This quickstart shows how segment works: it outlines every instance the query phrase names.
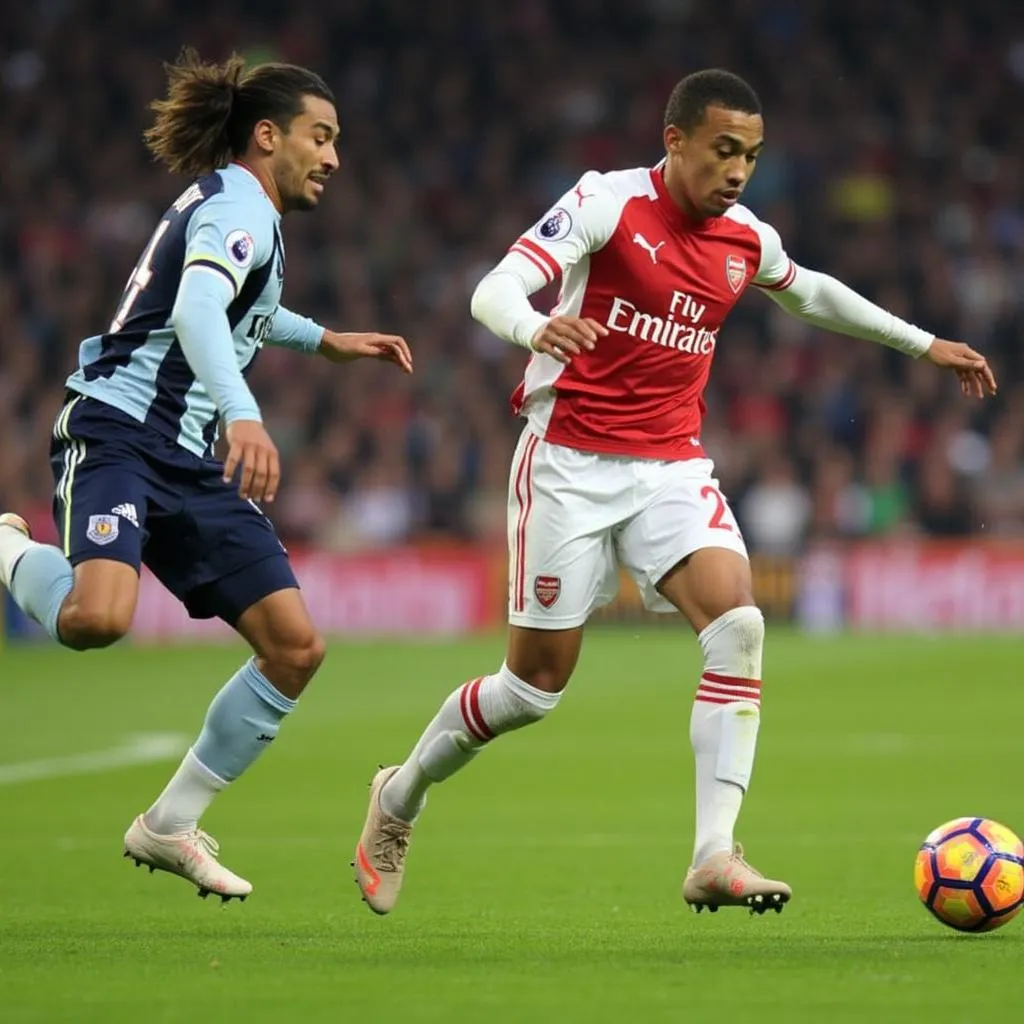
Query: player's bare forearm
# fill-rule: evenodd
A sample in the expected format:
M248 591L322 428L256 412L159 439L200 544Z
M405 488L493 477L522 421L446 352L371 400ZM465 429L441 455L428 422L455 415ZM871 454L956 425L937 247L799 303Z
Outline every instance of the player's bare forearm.
M332 362L346 362L361 358L374 358L392 362L405 372L411 374L413 370L412 354L406 341L403 337L370 332L342 333L325 330L317 352Z
M998 389L996 378L985 357L965 344L936 337L923 356L938 367L953 369L959 378L962 393L969 397L973 396L982 399L986 394L995 395Z

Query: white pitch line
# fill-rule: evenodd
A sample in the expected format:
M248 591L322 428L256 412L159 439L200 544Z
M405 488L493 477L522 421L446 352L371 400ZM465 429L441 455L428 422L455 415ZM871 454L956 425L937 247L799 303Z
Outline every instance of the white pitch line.
M188 738L180 733L143 733L127 736L119 746L89 753L27 761L0 765L0 786L57 778L73 777L104 772L108 770L163 761L175 758L187 750Z

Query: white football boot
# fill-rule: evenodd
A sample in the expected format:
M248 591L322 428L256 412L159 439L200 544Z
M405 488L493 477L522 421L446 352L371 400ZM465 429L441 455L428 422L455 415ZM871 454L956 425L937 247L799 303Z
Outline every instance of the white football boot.
M385 784L401 766L381 767L370 784L370 798L367 816L351 865L355 870L355 880L361 890L363 899L374 912L380 915L388 914L396 904L402 884L412 825L386 814L380 806L380 794Z
M170 835L159 835L148 829L141 814L132 824L124 837L125 857L133 860L137 866L147 865L151 871L160 870L180 876L197 886L199 896L204 899L212 893L220 896L222 903L234 898L244 901L253 889L252 884L223 867L218 861L219 845L211 836L199 829Z
M754 914L760 915L771 909L780 913L793 894L787 883L766 878L744 860L742 846L737 843L733 851L713 854L699 865L689 869L683 887L683 899L698 913L706 907L713 913L721 906L745 906Z

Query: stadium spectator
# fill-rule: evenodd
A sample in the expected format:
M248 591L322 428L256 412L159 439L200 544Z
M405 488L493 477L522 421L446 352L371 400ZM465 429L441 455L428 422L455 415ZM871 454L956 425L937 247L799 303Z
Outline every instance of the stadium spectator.
M892 531L1024 535L1024 418L1015 412L1024 378L1024 121L1007 115L1024 97L1024 17L1017 6L996 0L826 5L774 0L668 3L657 0L527 0L513 5L437 0L426 6L386 0L224 0L211 9L197 0L149 0L131 5L69 0L6 10L0 66L0 130L18 143L5 162L0 228L0 508L27 508L45 540L51 487L45 441L80 340L102 328L152 222L179 187L150 162L141 140L146 98L161 91L162 65L187 41L214 58L231 50L314 65L333 85L340 99L343 171L319 215L289 223L287 303L327 322L403 333L415 347L418 374L409 382L367 366L346 375L319 375L314 364L263 352L251 378L286 466L275 516L286 539L357 547L423 538L503 536L503 477L520 428L506 407L526 355L483 333L469 318L468 294L522 224L530 222L585 169L652 163L664 94L684 72L714 63L738 71L759 90L768 116L768 149L744 201L780 229L794 258L834 274L899 315L986 351L1001 375L1001 400L978 406L947 432L952 384L882 350L803 328L755 294L744 299L721 339L704 438L755 550L790 550L817 536L883 535Z

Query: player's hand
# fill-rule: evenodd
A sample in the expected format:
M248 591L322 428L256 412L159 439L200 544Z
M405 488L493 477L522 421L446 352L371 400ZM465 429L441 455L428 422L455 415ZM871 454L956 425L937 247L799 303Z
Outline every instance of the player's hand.
M409 375L413 372L412 356L408 344L403 337L376 333L341 333L325 331L320 344L319 352L332 362L345 362L360 358L375 358L393 362Z
M539 329L530 342L534 351L549 354L560 363L567 364L571 362L572 356L593 350L599 338L608 335L608 328L591 318L582 318L571 316L555 316Z
M226 435L230 448L224 464L223 480L229 484L234 477L236 471L240 466L239 493L243 499L269 503L274 500L280 479L279 453L261 422L252 420L237 420L227 425Z
M959 378L962 393L968 397L984 398L986 392L994 396L997 392L997 383L994 375L984 356L964 344L935 337L925 356L938 367L953 368Z

